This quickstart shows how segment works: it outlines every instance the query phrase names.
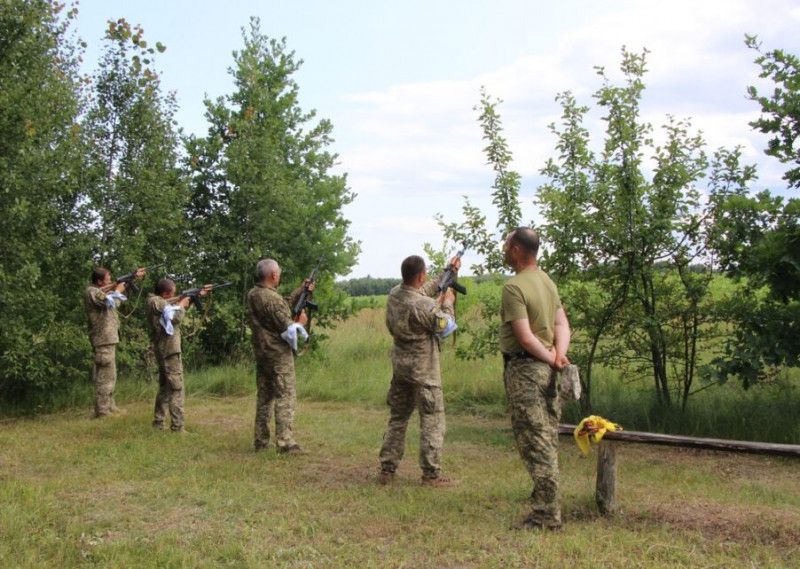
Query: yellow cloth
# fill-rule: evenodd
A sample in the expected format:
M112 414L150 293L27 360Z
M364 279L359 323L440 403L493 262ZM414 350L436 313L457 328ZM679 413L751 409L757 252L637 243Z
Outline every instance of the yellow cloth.
M589 455L589 442L598 443L607 432L613 432L619 430L623 430L621 426L596 415L593 415L583 419L574 431L574 437L579 448L585 455Z

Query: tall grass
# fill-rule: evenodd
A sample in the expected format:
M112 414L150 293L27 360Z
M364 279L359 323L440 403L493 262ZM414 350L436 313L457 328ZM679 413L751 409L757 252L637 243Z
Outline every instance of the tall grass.
M800 375L788 373L772 383L759 384L746 390L734 382L706 389L692 396L686 411L659 406L653 396L652 385L645 380L625 384L615 370L595 368L592 394L593 412L621 424L627 429L718 438L800 444ZM366 408L383 409L391 375L390 353L392 341L385 327L383 303L379 297L369 301L371 308L364 308L357 315L332 328L318 330L328 337L324 344L296 359L298 397L307 400L356 403ZM441 366L447 412L493 417L505 416L505 399L502 382L502 360L498 357L469 361L456 358L452 339L447 339L442 345ZM255 392L255 369L252 361L245 360L240 364L186 371L187 397L245 396ZM84 407L91 410L92 388L88 380L67 391L42 400L29 412L42 412ZM117 401L129 401L154 398L158 385L153 375L149 381L121 377L117 384ZM582 418L578 405L572 401L563 408L563 422L577 422ZM5 409L7 415L16 410Z

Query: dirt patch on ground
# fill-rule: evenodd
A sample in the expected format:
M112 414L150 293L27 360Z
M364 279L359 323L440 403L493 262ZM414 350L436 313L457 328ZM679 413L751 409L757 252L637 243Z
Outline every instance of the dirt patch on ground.
M800 511L783 510L715 504L699 502L690 504L659 505L646 510L634 512L626 512L614 517L615 523L634 529L643 525L658 526L681 532L695 532L703 536L706 540L722 543L735 543L745 545L768 545L792 556L800 554Z

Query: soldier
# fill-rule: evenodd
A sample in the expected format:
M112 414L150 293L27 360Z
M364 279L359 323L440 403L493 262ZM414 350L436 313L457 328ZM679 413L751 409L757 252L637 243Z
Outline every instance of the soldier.
M256 272L257 285L248 292L247 303L250 310L250 323L257 370L257 403L254 433L254 446L256 451L268 449L270 440L270 422L274 410L275 418L276 444L278 453L306 454L294 440L292 431L296 400L295 374L293 354L297 347L298 336L306 338L307 334L303 327L307 322L307 315L301 311L297 322L292 321L291 308L303 290L303 285L285 299L277 291L281 275L281 268L275 260L265 259L257 263ZM315 285L307 279L303 283L312 293Z
M117 308L126 298L123 294L127 284L112 282L110 270L98 266L93 271L90 284L84 291L84 301L88 317L89 335L94 354L92 375L95 395L94 417L99 418L120 412L114 401L114 390L117 377L116 372L115 353L116 345L119 341L119 320ZM139 280L144 276L146 268L136 270L135 279Z
M391 412L380 453L381 471L378 482L385 485L392 483L405 449L405 437L409 419L416 407L420 418L420 439L419 464L422 470L422 485L433 487L453 486L458 483L441 475L441 455L445 432L445 419L439 357L439 341L456 329L453 306L455 293L449 288L442 294L441 308L431 297L436 294L441 276L428 282L425 261L420 257L415 255L407 258L400 264L403 283L390 290L386 311L386 324L394 340L392 355L393 375L387 399ZM461 265L460 258L453 258L450 262L456 271Z
M516 529L545 528L558 531L562 526L559 489L558 451L558 425L560 417L560 406L557 388L557 375L569 362L566 355L570 342L569 323L562 307L556 286L537 264L539 238L534 230L523 226L509 233L504 245L505 262L517 273L503 286L501 312L500 346L504 361L504 384L510 409L512 425L518 450L533 480L532 511L520 522L511 526Z
M167 278L162 278L155 284L155 293L148 296L145 310L150 329L159 372L159 389L156 396L153 423L153 428L166 431L165 418L168 411L171 422L170 430L174 432L184 432L184 410L183 406L185 394L181 354L182 354L180 325L186 310L192 300L188 297L175 297L176 288L174 282ZM204 296L211 285L207 285L199 292L200 296Z

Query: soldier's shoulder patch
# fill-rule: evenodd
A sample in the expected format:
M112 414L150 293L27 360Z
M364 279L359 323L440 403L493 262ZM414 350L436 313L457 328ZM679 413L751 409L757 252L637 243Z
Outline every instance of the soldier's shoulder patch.
M442 330L446 329L447 323L447 319L443 317L438 317L437 320L437 329Z
M106 297L106 294L99 290L98 290L95 296L98 301L105 301Z

